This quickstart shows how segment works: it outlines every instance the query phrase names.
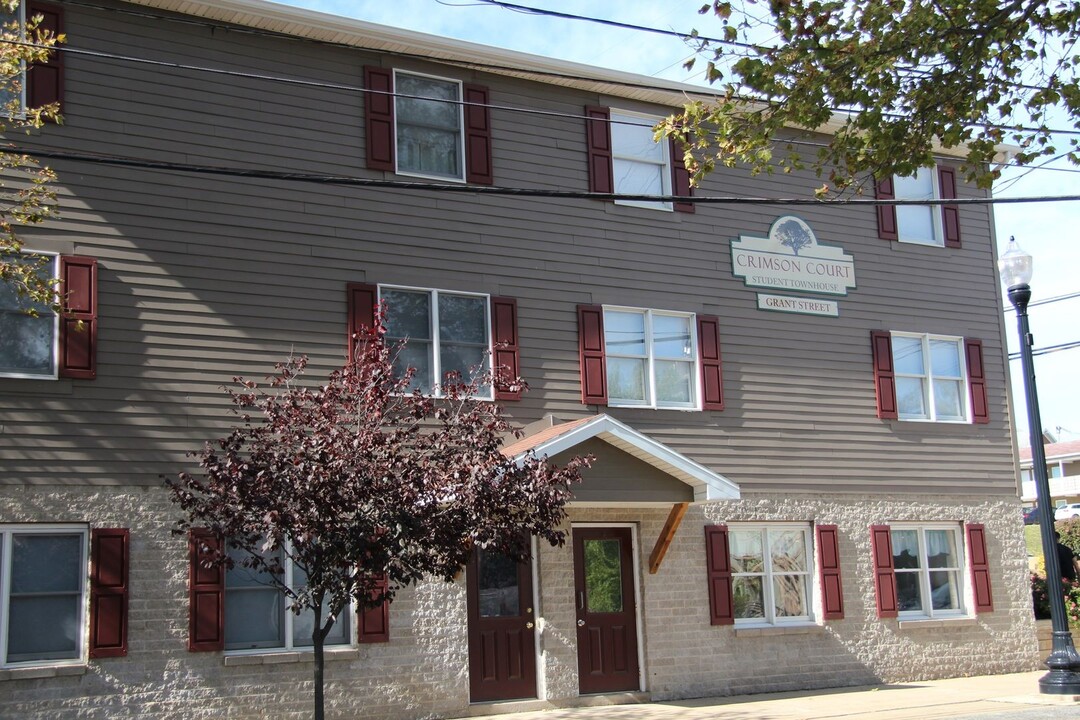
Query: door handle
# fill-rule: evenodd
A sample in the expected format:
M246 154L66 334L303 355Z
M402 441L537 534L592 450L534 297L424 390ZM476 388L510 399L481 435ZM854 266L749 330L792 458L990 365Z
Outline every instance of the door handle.
M582 619L578 619L577 622L578 627L584 627L585 625L585 621Z
M525 626L527 630L528 629L532 629L534 627L534 623L532 622L527 622Z

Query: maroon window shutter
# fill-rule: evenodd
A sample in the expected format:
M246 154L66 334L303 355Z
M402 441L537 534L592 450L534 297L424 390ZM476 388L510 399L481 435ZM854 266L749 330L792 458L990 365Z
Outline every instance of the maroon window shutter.
M129 574L129 529L100 529L91 529L90 616L90 638L89 657L95 658L127 656L127 625Z
M985 379L981 341L977 339L966 338L964 342L973 417L972 422L978 424L985 424L990 422L987 392Z
M721 366L719 330L719 320L717 316L698 315L697 320L698 346L702 377L702 406L704 410L724 410L724 405Z
M671 166L672 172L672 194L677 196L688 197L692 195L693 191L690 181L690 174L684 163L684 152L682 144L671 138L670 143ZM696 209L695 203L689 202L674 202L673 207L675 211L681 212L694 213Z
M588 106L585 108L587 129L587 147L589 182L589 191L599 193L614 193L614 179L609 107Z
M705 533L708 589L710 612L710 624L715 625L729 625L735 622L732 580L728 540L728 528L724 525L710 525L704 527Z
M206 567L205 563L224 551L224 544L221 538L205 528L192 528L189 534L189 560L190 564L189 595L189 651L195 652L223 650L224 646L224 582L225 570L223 566Z
M944 246L952 248L961 248L961 243L959 217L959 206L955 204L946 204L941 207L944 236ZM955 168L941 164L938 168L939 190L942 200L956 199L957 195L956 174Z
M872 349L877 407L877 416L882 419L898 419L898 412L895 387L895 373L893 363L890 332L884 331L871 331Z
M969 551L970 567L976 614L994 612L988 558L985 542L985 530L983 524L969 524L965 526Z
M373 608L361 609L358 613L358 643L377 643L389 641L389 601L384 600L381 604ZM371 597L373 598L384 592L387 587L387 580L384 575L378 582L378 587L372 593Z
M28 108L37 108L48 104L63 102L64 79L64 52L53 49L46 63L34 63L28 66L26 96ZM38 15L42 15L41 29L50 31L55 35L64 34L63 9L57 6L45 3L29 2L26 9L26 20Z
M844 618L843 594L841 572L838 547L838 529L836 525L817 525L816 531L823 605L823 620L836 620Z
M520 375L520 355L516 300L504 297L491 297L491 328L494 347L493 354L494 366L505 368L506 379L517 379ZM495 400L516 401L521 399L521 387L503 382L496 385Z
M97 283L97 260L92 258L76 256L60 256L60 291L63 296L64 316L60 319L59 358L59 376L80 379L94 379L96 375L97 323L98 306ZM83 322L83 329L78 329L79 321Z
M366 165L368 169L395 172L395 137L394 114L394 87L392 70L373 66L364 66L364 88L372 92L365 92L365 103Z
M606 366L602 307L597 305L578 305L579 331L579 352L581 376L582 404L607 405Z
M898 226L896 208L891 205L876 205L878 232L879 239L894 241L898 240ZM892 176L875 179L875 198L880 199L895 199L893 180Z
M871 533L874 577L877 609L878 618L890 618L897 617L898 611L898 606L890 527L886 525L876 525L870 527Z
M465 132L466 182L475 184L493 185L492 144L488 87L466 83L463 87L464 101Z
M348 356L350 360L355 359L357 349L355 336L365 328L369 328L374 325L378 296L377 286L373 284L349 283L347 287L347 312Z

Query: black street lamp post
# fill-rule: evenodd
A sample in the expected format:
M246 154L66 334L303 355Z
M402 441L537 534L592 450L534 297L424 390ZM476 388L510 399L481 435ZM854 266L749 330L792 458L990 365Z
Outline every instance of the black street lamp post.
M1049 598L1052 629L1052 649L1045 663L1050 672L1039 680L1040 692L1047 694L1080 695L1080 657L1074 647L1065 612L1061 570L1056 544L1050 491L1041 431L1042 426L1037 396L1032 354L1032 338L1029 328L1027 308L1031 295L1029 283L1032 276L1032 256L1020 249L1014 238L1010 238L1008 247L999 260L1000 277L1007 288L1009 298L1017 311L1025 394L1027 405L1032 461L1032 472L1036 488L1037 510L1045 562L1047 591Z

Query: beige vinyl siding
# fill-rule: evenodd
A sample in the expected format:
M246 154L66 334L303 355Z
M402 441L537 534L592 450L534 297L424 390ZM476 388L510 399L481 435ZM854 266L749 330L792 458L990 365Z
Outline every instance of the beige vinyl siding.
M290 353L310 354L315 377L327 373L345 357L345 283L388 283L511 296L518 300L522 373L533 389L506 409L523 425L550 413L567 420L603 411L729 478L748 491L1015 494L1005 397L1005 362L987 208L961 207L963 250L932 248L878 240L873 208L700 205L695 214L671 213L588 200L506 197L347 187L134 169L56 160L62 217L24 233L31 248L36 237L74 241L76 253L98 257L100 313L98 376L95 381L0 381L0 483L159 485L161 477L194 467L183 453L225 433L232 419L221 387L238 375L260 380ZM67 58L65 124L19 141L42 147L210 165L394 179L365 168L362 94L71 56ZM596 408L580 404L576 304L613 304L719 315L727 410L718 413ZM66 5L65 20L72 45L193 64L360 86L364 64L396 65L393 58L305 42L217 31ZM904 423L876 418L869 332L878 329L967 336L982 339L991 414L990 425ZM776 216L791 213L806 219L823 243L841 246L855 258L858 287L839 301L839 319L756 311L756 292L731 274L730 242L741 234L763 237ZM495 183L502 186L578 190L587 188L584 120L491 111ZM492 103L579 114L586 104L626 104L578 91L413 61L403 67L490 86ZM819 181L809 173L764 177L721 168L705 182L701 195L807 197ZM981 194L961 184L961 197Z

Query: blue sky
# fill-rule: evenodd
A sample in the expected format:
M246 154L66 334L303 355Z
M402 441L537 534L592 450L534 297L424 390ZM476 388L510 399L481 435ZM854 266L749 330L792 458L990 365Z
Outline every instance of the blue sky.
M473 0L288 0L285 4L458 39L678 81L700 82L700 74L683 71L682 63L692 52L677 38L601 26L596 24L515 12ZM1035 275L1032 282L1033 301L1080 291L1080 202L1003 205L994 208L999 246L1003 247L1010 235L1015 235L1020 245L1035 256ZM719 35L719 23L696 12L705 0L527 0L512 0L519 4L647 26L685 31L696 27L703 35ZM1043 427L1054 432L1061 426L1061 440L1080 440L1080 383L1076 378L1080 348L1036 357L1035 363ZM1080 340L1080 298L1030 308L1030 317L1036 348ZM1001 197L1080 194L1080 173L1008 170L999 185ZM1012 364L1014 405L1020 446L1029 444L1019 360ZM1006 331L1011 351L1019 348L1014 313L1005 314Z

